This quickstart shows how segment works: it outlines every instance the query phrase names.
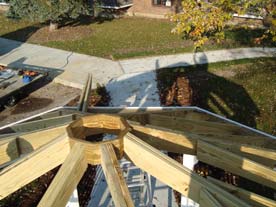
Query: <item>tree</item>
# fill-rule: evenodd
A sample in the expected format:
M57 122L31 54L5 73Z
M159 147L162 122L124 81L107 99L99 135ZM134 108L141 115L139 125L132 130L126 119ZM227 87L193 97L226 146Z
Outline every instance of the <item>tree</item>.
M169 15L172 21L176 22L176 27L171 31L174 33L183 35L184 37L192 39L196 48L200 47L206 43L209 38L215 38L219 43L224 37L224 30L228 21L232 19L234 13L242 14L244 13L253 12L264 17L266 19L270 19L269 26L268 30L264 34L261 39L272 37L273 41L276 41L276 22L275 18L276 14L276 0L207 0L182 0L182 4L183 12L177 14Z
M8 17L15 18L27 18L34 21L46 22L50 22L50 31L51 31L57 28L63 19L75 19L82 15L88 15L90 12L90 7L87 0L10 0L10 8L8 13Z

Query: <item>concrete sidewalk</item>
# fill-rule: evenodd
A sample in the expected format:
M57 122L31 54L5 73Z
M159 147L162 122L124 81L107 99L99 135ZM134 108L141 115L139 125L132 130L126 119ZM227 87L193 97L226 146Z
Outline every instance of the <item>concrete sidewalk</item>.
M63 72L62 74L55 78L55 82L74 87L78 88L82 88L86 80L87 73L93 73L93 86L95 87L97 82L101 84L107 84L111 78L117 77L123 74L119 63L106 59L85 55L71 52L37 45L19 42L2 38L0 38L0 64L4 64L8 65L12 67L27 68L31 68L35 67L48 70L58 70Z
M238 49L233 49L210 51L194 53L190 53L170 55L141 58L132 59L119 61L124 73L130 73L143 72L155 70L163 68L169 68L199 64L204 64L218 62L236 60L241 59L265 57L276 57L276 48L236 48Z
M105 85L110 93L112 99L111 106L118 106L122 105L126 106L155 106L159 105L159 98L155 76L155 70L162 68L169 68L197 64L201 64L249 58L268 57L276 57L276 48L246 48L223 50L211 51L196 53L191 53L139 58L117 61L110 60L81 54L37 45L19 42L2 38L0 38L0 64L5 64L12 67L27 68L38 68L48 70L54 70L59 71L59 75L55 77L54 82L82 89L88 73L93 73L93 87L95 88L97 83Z

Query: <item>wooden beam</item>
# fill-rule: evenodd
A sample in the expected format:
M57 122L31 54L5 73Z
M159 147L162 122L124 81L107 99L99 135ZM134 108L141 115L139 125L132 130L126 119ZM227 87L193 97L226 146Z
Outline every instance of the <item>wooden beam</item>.
M265 166L230 152L219 148L215 146L208 143L202 141L198 141L197 149L197 159L201 161L216 167L221 168L225 170L241 176L263 185L267 186L271 188L276 189L276 172L269 168Z
M30 133L21 134L16 136L11 136L4 138L0 140L0 166L5 163L9 162L17 158L21 155L29 153L48 143L59 136L65 133L65 129L67 125L66 125L58 127L44 130L42 130Z
M243 189L229 184L218 180L211 177L206 178L211 182L222 188L227 191L250 204L255 207L276 207L276 203L275 201L259 195Z
M155 177L164 183L168 185L177 191L190 198L198 203L200 200L200 192L202 188L206 188L210 192L215 195L216 198L223 206L240 207L250 206L222 189L211 183L177 162L146 143L135 136L129 133L124 137L124 150L127 156L134 164Z
M165 150L171 152L185 154L189 154L196 155L196 147L197 139L192 138L192 136L186 136L181 133L176 133L171 130L168 130L164 128L149 126L150 125L143 126L139 124L132 122L130 122L132 130L132 133L137 136L144 141L154 147L160 150Z
M112 198L115 204L115 206L120 207L134 207L128 188L122 174L114 149L112 144L102 144L101 147L101 155L102 153L101 160L102 167L106 178L110 192L111 192Z
M166 116L169 118L178 117L182 119L188 120L201 121L205 121L223 123L227 123L227 122L219 118L213 116L206 113L196 111L192 110L181 110L177 109L179 110L175 110L167 111L169 110L160 111L156 111L148 112L148 111L133 113L123 113L122 116L123 116L129 120L134 121L138 121L142 119L148 120L147 116L150 114L165 116ZM117 112L120 113L120 112L121 111Z
M62 165L43 197L40 201L38 206L40 207L57 206L61 206L59 207L65 206L84 173L88 165L85 158L84 149L84 145L77 143L72 148L69 154Z
M273 168L276 163L276 151L271 149L263 148L258 147L249 145L245 145L235 142L211 138L209 137L197 135L189 133L185 133L178 131L173 130L169 130L165 128L148 125L144 126L134 122L130 122L132 129L132 133L137 136L144 141L156 148L161 150L165 150L171 152L196 155L196 145L198 140L203 140L211 143L219 147L245 157L253 160L269 167ZM240 142L242 142L245 138L241 138ZM250 137L247 138L250 139Z
M89 103L90 100L89 99L91 91L92 83L92 75L90 74L88 74L89 79L88 82L87 87L85 93L85 95L83 101L82 111L83 113L87 112L87 110Z
M21 133L44 129L52 127L60 126L71 122L81 115L75 114L70 114L68 115L67 115L56 117L39 120L32 121L21 123L5 129L1 130L0 129L0 133L6 133L19 132Z
M171 129L200 134L204 135L205 134L211 134L236 135L256 135L256 134L250 131L238 126L232 124L226 123L222 123L206 121L191 120L187 120L183 118L179 117L170 117L161 115L149 114L148 121L147 125L148 124L164 127Z
M199 202L200 206L205 207L222 207L222 206L211 193L206 190L207 189L202 188L200 192L200 200Z
M63 163L68 154L70 150L69 139L64 135L63 135L24 157L15 163L6 168L0 172L0 200L37 178L54 168Z
M249 159L266 166L272 169L275 167L276 163L276 150L254 146L248 145L244 145L226 142L210 142L212 144L222 149L227 150L233 153ZM207 141L209 142L209 140L205 140Z
M83 87L82 91L78 104L77 109L78 111L82 111L84 99L86 92L88 84L90 78L90 74L88 74L87 77L84 87Z
M4 143L3 142L0 146L0 167L3 163L4 164L19 157L20 155L19 150L18 152L17 142L16 138L11 138L13 139L9 139L8 142Z
M94 143L82 140L70 138L70 145L72 146L77 143L82 143L85 147L85 154L87 162L92 165L97 165L101 164L101 150L100 148L101 144L113 144L118 155L120 159L123 157L123 139L117 139L104 141L102 142Z

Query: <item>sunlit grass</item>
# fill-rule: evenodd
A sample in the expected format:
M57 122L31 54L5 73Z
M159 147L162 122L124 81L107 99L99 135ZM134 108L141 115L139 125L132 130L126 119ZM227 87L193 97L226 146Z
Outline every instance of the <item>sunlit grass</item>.
M101 22L93 21L90 23L84 22L92 32L87 36L78 40L48 41L46 36L44 41L40 40L35 41L27 37L26 41L47 46L71 51L101 57L117 59L129 58L143 56L147 56L171 54L187 52L191 52L194 50L192 41L188 40L183 40L180 36L171 34L171 30L175 25L167 20L161 20L141 18L122 18L109 21L105 21ZM0 17L0 35L10 39L21 40L23 35L28 36L34 35L36 30L47 25L36 24L32 22L22 20L20 21L9 20L1 14ZM227 39L220 44L211 41L202 49L207 50L238 47L254 46L253 39L261 34L262 31L258 30L250 31L236 30L234 31L227 31L226 34ZM75 31L78 32L77 26Z

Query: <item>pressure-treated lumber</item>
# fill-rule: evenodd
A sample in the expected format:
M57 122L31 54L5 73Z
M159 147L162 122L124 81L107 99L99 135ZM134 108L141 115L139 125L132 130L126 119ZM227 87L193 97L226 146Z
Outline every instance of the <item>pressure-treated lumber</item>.
M123 119L121 117L109 115L99 114L101 115L92 115L83 117L71 123L66 129L69 137L74 138L81 139L85 139L86 136L102 133L109 133L118 135L118 137L123 137L126 133L127 132L129 127L127 122Z
M87 163L85 158L84 149L84 145L77 143L72 148L69 154L66 158L64 162L53 180L50 185L40 202L38 206L43 207L55 206L60 207L66 206L67 203L74 190L79 182L87 167Z
M195 133L200 134L217 134L232 135L230 134L246 135L255 134L238 126L232 124L226 123L222 123L206 121L188 120L184 119L180 117L170 117L161 115L149 114L148 117L148 124L164 127L171 129L180 130L182 131Z
M152 146L160 150L165 150L171 152L185 154L189 154L196 155L196 143L198 141L190 136L186 136L181 133L176 133L171 130L168 130L164 128L149 126L148 125L144 126L141 125L133 122L130 122L132 130L132 133L138 137Z
M125 134L129 131L129 126L127 122L123 119L121 117L101 114L103 115L94 115L83 117L75 121L68 125L66 129L71 144L76 144L74 143L79 142L85 145L85 152L87 161L89 164L96 165L101 163L101 158L100 145L103 144L112 143L118 153L120 160L123 155L123 138ZM113 139L108 141L100 142L92 142L94 141L89 142L85 140L86 137L92 135L100 133L98 132L105 133L111 133L117 136Z
M230 152L219 148L215 146L208 143L202 141L198 141L197 149L197 159L213 166L221 168L225 170L241 176L263 185L276 189L276 172L269 168L265 166Z
M70 150L69 139L64 135L54 140L42 147L22 158L20 160L6 168L0 172L0 200L37 178L54 168L63 163L68 154Z
M271 149L256 147L256 146L240 144L236 142L235 143L223 140L211 138L203 135L197 135L189 133L185 133L178 131L173 130L169 130L165 128L148 125L144 126L134 122L129 122L132 128L132 133L137 136L144 141L156 148L161 150L165 150L171 152L196 155L196 145L198 140L203 140L211 143L223 149L225 149L237 154L243 156L259 163L267 166L273 168L276 163L276 151ZM241 138L241 142L245 138ZM253 137L248 137L248 139L252 138Z
M2 143L0 146L0 165L1 165L17 158L21 155L20 154L18 150L17 139L15 138L11 138L13 139L9 139L6 143Z
M90 74L88 74L87 77L85 84L82 90L82 91L78 104L77 109L78 111L82 111L84 99L87 89L90 77Z
M85 95L83 101L82 111L83 113L86 112L89 104L89 100L90 102L89 97L91 92L92 80L92 74L89 74L88 76L89 78L87 86L85 93Z
M21 133L44 129L52 127L60 126L71 122L80 116L81 115L75 114L71 114L67 115L56 117L39 120L32 121L20 123L13 126L9 128L1 130L0 133L21 132L19 133Z
M65 129L67 125L66 125L58 127L44 130L37 131L30 133L21 134L16 136L10 136L6 138L0 140L0 165L13 160L17 158L21 155L29 153L48 143L59 136L65 133Z
M114 149L112 145L113 144L102 144L101 147L101 163L107 182L110 191L112 196L113 201L117 207L134 207L128 188L122 174Z
M216 199L224 206L238 207L249 206L249 205L235 197L234 196L206 180L185 167L174 160L163 154L159 151L138 138L133 135L129 133L124 137L124 149L127 156L134 164L155 177L168 185L182 194L190 198L196 202L199 202L200 198L200 192L202 188L207 188L211 193L215 195Z
M205 113L192 110L167 110L167 109L163 111L143 111L135 113L128 113L126 112L122 114L121 115L125 118L132 121L148 120L150 120L147 118L149 114L165 116L167 116L169 119L175 117L181 117L181 119L199 121L205 121L221 123L227 123L223 120ZM121 113L121 111L117 112L120 113Z
M200 192L200 200L199 202L200 206L205 207L222 207L222 206L216 199L213 195L204 188L202 188Z
M227 191L234 195L250 204L255 207L276 207L276 201L274 201L265 197L259 195L243 189L229 184L218 180L211 177L206 178L211 182L222 188Z
M100 148L101 144L113 144L114 147L120 159L123 157L123 139L117 139L99 142L90 142L77 139L74 139L70 138L70 145L72 146L77 143L81 143L84 145L85 149L85 154L87 162L92 165L97 165L101 164L101 150Z
M210 144L213 144L218 147L229 151L233 153L249 159L266 166L270 168L274 168L276 163L276 150L265 148L255 146L231 143L227 142L213 142ZM209 143L209 140L205 140L208 141Z

